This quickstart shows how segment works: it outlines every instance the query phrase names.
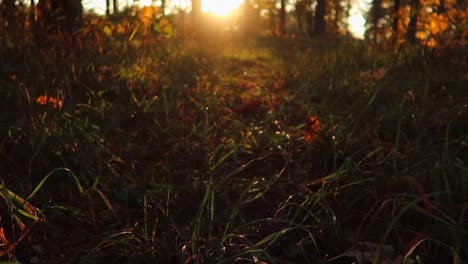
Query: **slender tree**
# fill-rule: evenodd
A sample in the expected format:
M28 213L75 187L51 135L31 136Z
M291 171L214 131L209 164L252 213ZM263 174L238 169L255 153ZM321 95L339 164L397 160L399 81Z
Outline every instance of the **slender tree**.
M78 25L79 20L83 12L83 8L81 0L39 0L37 7L37 19L36 24L39 25L42 30L48 31L48 33L71 33L75 30Z
M312 29L313 21L313 17L311 9L311 0L297 0L295 6L295 14L299 29L300 30L302 34L306 34L312 35L313 33Z
M368 21L370 24L369 32L370 32L369 36L375 41L377 40L378 36L379 27L380 27L379 23L382 18L383 18L384 14L382 6L382 0L373 0L372 3L369 16Z
M36 4L34 0L30 0L30 13L29 20L31 25L35 24L34 23L35 17L35 8Z
M416 38L417 30L417 26L419 17L420 5L420 0L411 0L411 10L410 21L408 25L407 33L407 37L408 41L412 44L416 44L417 42L417 36Z
M10 38L14 33L15 35L17 28L16 15L17 17L17 7L15 3L15 0L3 0L0 4L0 16L4 18L3 25L4 29Z
M327 0L317 0L317 3L315 13L315 20L314 35L316 36L320 36L325 34L326 32L326 21L325 17L327 13Z
M162 15L165 16L166 4L166 0L161 0L161 5Z
M400 14L401 4L401 0L394 0L393 13L393 30L394 40L397 41L400 35L400 25L399 27L400 19Z
M286 32L286 17L287 19L286 7L287 1L285 0L281 0L280 3L279 21L279 33L281 34L285 34Z
M116 14L118 13L119 6L118 1L119 0L113 0L113 13Z
M106 0L106 15L109 16L110 16L110 0Z

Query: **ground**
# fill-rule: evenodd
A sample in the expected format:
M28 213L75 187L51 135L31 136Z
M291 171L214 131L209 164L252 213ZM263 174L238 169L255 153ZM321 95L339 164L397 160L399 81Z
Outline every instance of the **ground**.
M21 241L7 249L10 260L51 263L62 262L98 263L103 261L141 263L347 263L353 261L387 263L405 258L411 262L418 258L429 264L466 259L466 174L466 55L461 48L458 54L421 47L395 50L388 46L385 53L361 41L349 39L309 39L292 36L273 37L214 32L194 38L158 39L156 43L128 42L129 37L101 34L90 32L81 45L89 48L66 57L61 46L45 50L31 48L26 56L20 50L4 56L6 63L0 68L4 76L6 105L3 110L4 127L0 153L6 162L1 166L6 175L3 184L4 211L2 236L6 245Z

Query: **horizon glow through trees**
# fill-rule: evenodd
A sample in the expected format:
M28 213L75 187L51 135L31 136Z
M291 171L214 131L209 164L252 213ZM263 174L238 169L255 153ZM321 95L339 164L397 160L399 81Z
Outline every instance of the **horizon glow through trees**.
M354 0L350 17L348 18L349 28L350 32L356 37L363 38L365 30L365 23L366 23L364 15L367 11L370 5L370 0ZM202 0L202 11L208 13L220 16L225 16L232 12L244 2L244 0ZM83 5L86 10L92 10L99 14L104 14L105 10L106 0L83 0ZM168 1L168 12L172 12L178 8L190 10L191 0L172 0ZM121 6L128 6L137 3L140 7L153 5L153 0L141 0L137 1L129 0L119 1ZM160 1L156 1L156 4L160 4Z

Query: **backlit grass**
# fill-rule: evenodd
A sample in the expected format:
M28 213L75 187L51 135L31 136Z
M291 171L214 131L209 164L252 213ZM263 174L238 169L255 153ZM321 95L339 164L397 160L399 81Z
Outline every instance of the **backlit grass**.
M2 161L0 251L5 260L22 262L133 263L360 263L405 259L410 263L464 263L468 249L467 210L467 96L466 47L456 51L402 48L396 51L380 52L359 41L347 40L328 45L330 40L301 40L260 36L253 38L217 33L224 38L167 36L148 39L125 22L111 34L106 29L107 22L94 18L95 26L83 31L80 53L70 53L58 41L53 48L43 49L31 45L3 52L0 70L1 94L5 102L0 109L0 153Z

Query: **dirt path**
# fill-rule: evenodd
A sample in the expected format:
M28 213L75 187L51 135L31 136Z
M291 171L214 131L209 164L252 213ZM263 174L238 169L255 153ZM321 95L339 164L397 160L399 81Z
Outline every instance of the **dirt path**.
M215 58L217 68L214 73L217 84L215 87L215 93L219 93L223 98L228 98L228 105L233 112L244 114L250 114L254 113L261 108L271 108L272 104L276 101L277 95L281 89L283 84L284 74L282 70L284 67L281 60L273 55L270 49L256 45L252 46L241 46L229 47Z

